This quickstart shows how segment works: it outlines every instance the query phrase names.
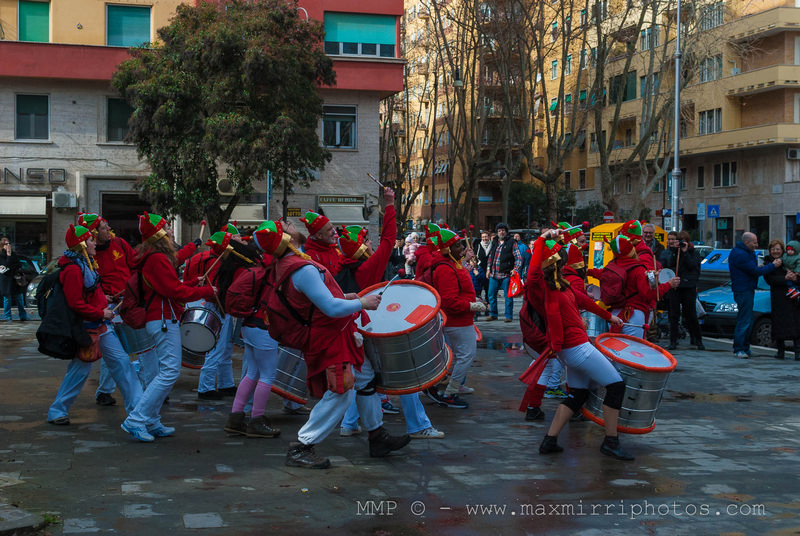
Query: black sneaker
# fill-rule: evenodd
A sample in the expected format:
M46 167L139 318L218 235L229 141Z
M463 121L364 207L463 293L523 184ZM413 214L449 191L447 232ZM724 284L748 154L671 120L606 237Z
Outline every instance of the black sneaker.
M197 398L201 400L223 400L223 394L216 390L210 390L212 391L199 392L198 390Z
M540 407L528 407L526 410L525 421L540 421L545 419L545 414Z
M116 401L111 394L107 393L99 393L96 398L96 404L103 406L112 406L116 404Z
M297 442L290 444L285 463L286 466L307 468L312 469L326 469L330 467L330 460L316 455L313 445L307 445Z
M634 460L636 458L620 446L618 438L614 438L606 437L600 449L601 453L619 460L630 461Z
M557 444L557 437L546 435L543 440L539 448L539 453L541 454L558 453L563 452L563 448Z
M442 403L441 396L439 394L437 386L434 386L424 390L423 393L431 400L441 405Z
M391 436L382 426L373 437L369 437L369 451L371 457L385 457L391 452L404 447L410 442L411 437L407 434L400 436Z
M235 396L237 391L237 388L234 384L234 386L223 388L218 389L218 392L223 396L229 397L230 396Z
M460 409L465 409L469 407L469 403L463 401L457 394L450 395L442 395L439 404L442 406L455 408Z

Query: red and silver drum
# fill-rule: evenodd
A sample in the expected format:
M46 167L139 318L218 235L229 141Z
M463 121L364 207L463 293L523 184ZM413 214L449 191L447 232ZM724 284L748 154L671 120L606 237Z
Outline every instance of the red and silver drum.
M619 416L618 431L622 433L643 434L651 431L656 427L655 416L669 376L678 364L673 356L659 347L645 340L628 335L606 333L598 336L595 340L595 345L612 363L619 372L625 383L625 392ZM604 425L602 406L606 390L602 387L595 385L590 388L590 396L582 411L584 416L602 426Z
M276 375L271 387L272 392L286 399L305 405L308 399L307 379L307 369L305 360L301 351L295 349L279 346Z
M390 394L405 394L419 391L439 383L447 374L452 365L452 353L445 343L443 331L444 320L439 295L432 287L419 281L399 280L387 287L383 284L374 285L362 291L359 296L379 293L385 288L379 309L367 312L370 321L364 325L357 319L358 330L364 337L365 354L375 370L378 390Z
M129 355L134 356L149 351L155 347L155 342L151 336L147 333L145 329L135 329L121 322L113 322L113 328L123 348Z
M182 366L193 369L201 369L205 363L206 352L193 352L183 347L182 350Z
M600 334L608 332L609 328L607 321L593 313L588 311L581 312L581 316L586 326L587 334L592 342Z
M222 321L216 311L210 307L202 304L201 306L189 307L185 309L182 315L180 324L181 342L183 348L195 354L199 354L207 352L214 348L218 340L222 325Z

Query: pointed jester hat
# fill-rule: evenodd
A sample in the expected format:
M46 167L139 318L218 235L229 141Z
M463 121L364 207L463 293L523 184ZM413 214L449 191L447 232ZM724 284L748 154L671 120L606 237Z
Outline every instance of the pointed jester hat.
M299 220L304 223L310 236L317 234L330 220L325 216L311 211L307 211L304 216L304 217Z
M96 231L96 229L100 224L101 222L105 221L102 217L97 214L91 213L80 213L78 217L78 224L86 228L91 231Z
M220 231L211 235L205 244L209 246L215 256L219 257L225 252L233 236L231 232Z
M559 253L563 246L554 240L549 239L544 242L544 250L542 256L542 262L541 267L544 268L549 266L559 261L561 257Z
M642 239L642 226L640 222L636 220L632 220L625 222L619 232L635 244L637 241Z
M158 215L145 212L139 218L139 228L143 241L148 242L154 242L157 240L167 236L167 234L163 227L168 223L164 218Z
M570 243L567 247L568 256L567 263L569 266L575 269L581 269L585 267L585 263L581 249L577 245Z
M81 250L86 247L85 241L92 237L90 230L81 225L76 226L71 224L66 234L66 244L69 249L76 252Z
M634 247L631 241L625 236L620 234L610 241L604 236L604 241L609 244L611 250L615 258L620 257L627 257L633 251Z
M340 247L345 257L352 259L358 259L362 257L368 249L366 244L364 244L364 240L368 232L367 229L357 225L352 225L343 228L340 237Z
M240 232L236 226L238 222L235 220L226 224L220 229L220 232L225 232L229 233L234 236L240 235Z

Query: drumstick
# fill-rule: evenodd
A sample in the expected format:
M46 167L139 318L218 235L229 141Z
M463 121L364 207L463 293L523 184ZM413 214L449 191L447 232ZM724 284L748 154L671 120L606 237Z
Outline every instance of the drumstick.
M201 225L199 236L200 241L202 242L204 231L207 224L206 220L202 220Z
M378 296L382 296L382 295L388 288L390 284L399 278L399 274L395 276L394 276L378 294Z
M675 275L677 276L679 267L680 257L681 251L680 246L678 249L676 263Z
M385 187L381 182L376 179L369 173L367 173L368 177L370 178L377 184L383 188L385 188Z
M219 256L217 258L202 277L201 279L204 280L213 269L216 264L226 256L229 252L233 250L233 248L229 245L228 245L223 253Z

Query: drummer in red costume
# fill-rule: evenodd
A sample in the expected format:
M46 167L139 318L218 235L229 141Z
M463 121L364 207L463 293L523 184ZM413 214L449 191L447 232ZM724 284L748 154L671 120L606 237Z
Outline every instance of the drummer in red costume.
M673 277L667 282L658 284L656 288L651 288L647 278L645 266L640 262L633 245L624 235L618 235L614 240L609 242L610 247L614 255L614 263L626 272L625 284L620 298L624 298L624 305L612 307L612 312L629 325L624 325L621 329L622 333L642 338L645 336L645 324L656 298L657 294L662 296L669 290L678 286L681 278ZM618 328L611 327L611 332L621 332ZM611 269L608 265L603 270Z
M415 252L416 263L415 274L415 279L420 280L428 267L432 257L437 251L437 247L439 236L441 229L437 224L432 223L428 223L425 228L425 242L418 247Z
M140 217L139 227L143 241L137 248L137 267L141 272L146 310L146 331L154 340L159 362L159 373L149 384L139 402L122 425L122 429L139 441L152 442L155 437L171 436L176 432L174 428L163 425L159 413L164 401L176 382L180 372L182 349L179 321L185 302L201 299L213 299L216 289L210 286L200 287L184 285L178 277L176 270L178 263L171 233L166 220L157 215L145 213Z
M527 283L534 299L530 302L544 319L548 347L567 368L567 376L571 394L558 408L549 430L538 449L541 454L558 453L564 450L557 443L557 436L572 416L578 412L589 396L589 383L593 381L605 387L606 395L603 404L606 436L600 449L603 454L622 460L634 460L633 456L620 446L617 429L619 412L624 394L625 386L620 375L610 362L590 343L579 310L580 306L615 324L620 324L621 320L598 306L589 298L572 290L562 275L562 269L566 261L566 255L561 252L561 247L554 239L558 238L560 232L554 230L543 234L536 241L529 269Z
M311 313L310 334L302 349L306 362L310 395L322 398L314 407L307 422L298 432L298 442L290 445L285 465L317 469L330 467L330 461L317 455L313 446L329 435L338 425L354 397L357 401L362 422L369 433L370 456L382 457L409 444L409 435L391 436L383 427L380 401L375 390L374 373L370 364L365 358L354 320L362 310L376 310L381 298L376 295L360 297L354 294L345 295L336 283L329 271L298 250L305 238L289 222L284 230L282 222L267 222L253 235L263 250L277 258L273 266L277 282L285 281L283 288L286 303L290 304L301 318L307 318ZM282 315L290 325L296 323L298 332L304 330L287 310ZM276 316L282 312L269 309L268 314L272 336Z
M473 320L475 312L486 312L486 305L477 299L471 277L461 263L467 249L467 245L462 237L447 229L441 229L438 236L438 251L431 255L432 285L441 297L441 307L447 316L443 330L446 340L454 355L454 363L449 382L444 392L439 394L437 386L429 388L426 394L441 405L456 408L466 408L470 405L458 396L459 388L464 380L477 352L477 345Z
M308 210L300 221L304 223L309 234L308 238L304 245L304 251L311 259L325 267L329 271L334 274L338 271L342 255L338 248L337 240L338 236L336 229L327 217Z
M219 400L226 396L236 396L236 386L233 378L232 359L233 344L231 335L236 320L219 309L218 304L212 301L203 305L213 309L221 318L222 322L217 343L213 349L207 352L198 379L198 399L209 400ZM223 261L216 262L226 253L229 241L243 242L239 231L233 223L228 223L218 232L213 234L206 243L210 249L194 255L187 261L183 276L183 282L194 282L208 273L200 285L216 285L219 271Z
M624 224L620 230L620 234L624 235L631 243L634 247L638 258L647 271L658 270L661 268L660 263L657 263L652 251L642 239L642 226L640 222L636 220L630 220Z

